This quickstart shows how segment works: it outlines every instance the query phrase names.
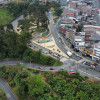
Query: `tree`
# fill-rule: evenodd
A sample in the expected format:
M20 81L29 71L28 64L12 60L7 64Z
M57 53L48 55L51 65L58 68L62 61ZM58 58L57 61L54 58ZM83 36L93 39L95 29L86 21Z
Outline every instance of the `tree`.
M41 76L39 75L35 76L30 76L28 80L29 84L28 85L29 95L32 96L36 96L34 97L41 96L45 93L49 93L50 92L50 88L49 85L48 85L43 82L42 83Z
M56 8L55 11L56 16L60 16L62 14L63 10L60 8Z
M13 25L12 24L8 24L7 27L9 30L13 30Z
M6 95L2 90L0 87L0 100L7 100Z
M33 15L35 17L38 31L39 31L39 25L41 18L42 20L43 15L45 15L45 12L49 10L47 9L46 8L44 5L39 4L38 0L37 2L36 2L33 4L29 6L29 13ZM46 17L45 16L45 18L46 18Z
M82 100L89 100L88 94L84 91L85 92L81 91L76 94L76 99L79 100L77 99Z
M82 27L80 26L78 26L76 30L77 32L81 32L82 31Z

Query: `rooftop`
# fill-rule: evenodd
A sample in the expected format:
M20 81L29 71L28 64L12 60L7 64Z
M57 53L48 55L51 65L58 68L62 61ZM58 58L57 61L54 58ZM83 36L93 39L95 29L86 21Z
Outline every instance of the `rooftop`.
M100 26L88 25L84 25L84 27L89 27L100 28Z

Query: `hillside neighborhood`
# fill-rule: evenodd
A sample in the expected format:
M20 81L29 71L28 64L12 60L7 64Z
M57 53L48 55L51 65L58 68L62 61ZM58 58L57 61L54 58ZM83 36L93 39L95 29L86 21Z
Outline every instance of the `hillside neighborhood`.
M0 100L100 100L100 1L98 0L0 0Z

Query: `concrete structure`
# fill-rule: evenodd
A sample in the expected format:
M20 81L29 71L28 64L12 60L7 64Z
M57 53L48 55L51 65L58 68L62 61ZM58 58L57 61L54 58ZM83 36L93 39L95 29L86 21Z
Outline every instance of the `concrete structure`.
M79 14L78 13L76 9L68 9L67 7L66 16L69 17L75 17Z
M64 17L66 18L62 19L61 23L66 24L66 26L68 26L72 27L74 23L73 18L74 17Z
M75 9L77 7L77 3L79 2L75 1L71 1L73 2L69 2L69 8L71 8Z
M74 36L73 41L73 43L74 47L78 50L82 50L80 49L85 47L85 44L84 37L80 36Z
M99 31L100 33L100 26L88 25L84 25L83 31L89 33L96 33L94 32Z
M66 6L67 4L67 0L59 0L61 6Z
M100 62L100 42L94 45L94 46L92 59L96 61Z

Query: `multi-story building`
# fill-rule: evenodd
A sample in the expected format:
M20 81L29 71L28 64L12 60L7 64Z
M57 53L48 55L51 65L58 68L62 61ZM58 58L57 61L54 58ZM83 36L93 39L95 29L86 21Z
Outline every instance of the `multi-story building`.
M84 25L83 30L84 32L89 33L96 33L94 32L99 31L100 33L100 26L88 25Z
M77 7L77 3L79 2L75 1L71 1L73 2L69 2L69 8L71 8L75 9Z
M61 6L66 6L67 4L67 0L59 0Z
M73 41L74 48L81 51L81 48L85 48L85 40L84 42L85 37L79 36L74 36Z
M73 9L67 9L66 14L67 17L76 17L78 14L77 10Z
M94 46L92 59L96 61L100 62L100 41L98 44L97 42Z

